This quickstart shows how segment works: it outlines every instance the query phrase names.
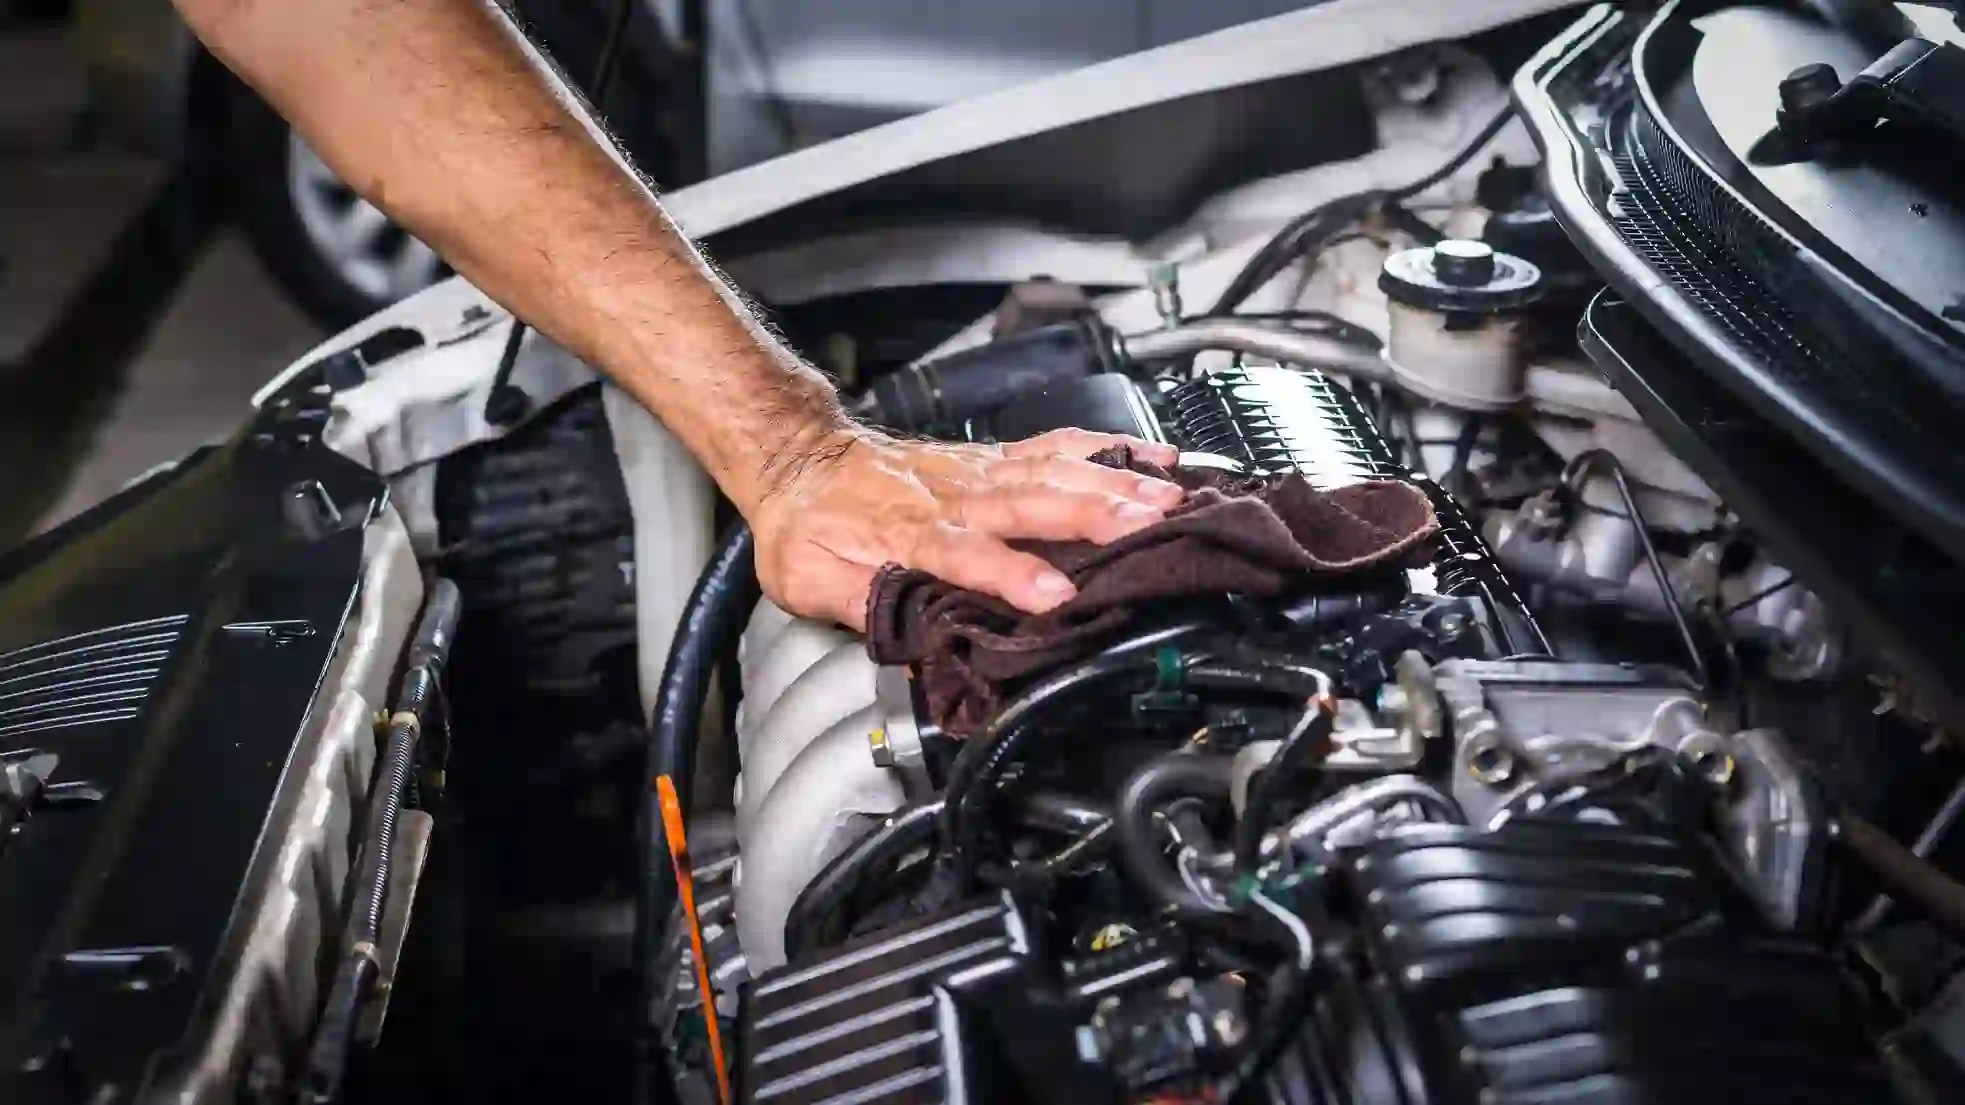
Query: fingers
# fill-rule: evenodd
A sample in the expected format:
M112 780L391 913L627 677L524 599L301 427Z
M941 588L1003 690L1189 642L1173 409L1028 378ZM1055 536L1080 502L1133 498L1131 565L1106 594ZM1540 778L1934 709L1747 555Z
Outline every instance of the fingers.
M1006 443L1001 447L1005 456L1014 457L1056 455L1083 458L1106 448L1121 446L1131 449L1135 457L1161 467L1171 467L1178 462L1178 449L1172 445L1148 442L1135 437L1067 428L1048 432L1020 442Z
M1065 490L1041 483L1002 485L954 501L955 521L963 527L1000 538L1031 538L1060 541L1085 540L1107 544L1164 518L1164 511L1152 504L1115 495Z
M1017 491L1038 487L1067 492L1077 492L1132 500L1163 510L1178 504L1184 494L1179 486L1170 482L1065 456L1054 454L1018 457L994 463L988 470L989 486Z
M927 526L917 533L903 563L929 573L955 586L993 594L1030 613L1043 613L1074 597L1077 591L1069 579L1038 557L1014 551L997 539L969 529L944 524Z

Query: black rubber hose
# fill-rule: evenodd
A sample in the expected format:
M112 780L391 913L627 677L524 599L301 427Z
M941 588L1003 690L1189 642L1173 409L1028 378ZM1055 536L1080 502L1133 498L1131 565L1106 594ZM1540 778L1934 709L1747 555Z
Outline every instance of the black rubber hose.
M1103 804L1074 795L1056 791L1037 791L1020 798L1020 821L1031 826L1067 835L1078 835L1090 832L1109 822L1112 813Z
M984 731L966 743L950 771L942 820L942 838L958 892L969 888L987 806L1004 771L1018 759L1039 729L1036 723L1048 706L1082 689L1108 682L1143 678L1158 673L1157 647L1181 638L1171 632L1143 637L1038 684L1002 710ZM1313 667L1279 656L1248 653L1222 659L1190 653L1181 657L1182 679L1189 686L1259 691L1308 700L1328 690L1329 678Z
M748 526L739 521L723 538L695 585L681 613L656 697L638 811L639 868L635 875L641 889L636 914L637 969L643 972L655 959L661 934L678 897L658 806L656 780L665 774L672 779L686 817L690 812L699 733L710 683L724 655L734 649L757 599L754 538ZM653 979L643 978L644 986L653 986Z
M1115 804L1113 823L1119 864L1139 887L1179 917L1190 918L1215 915L1223 912L1188 887L1164 857L1154 815L1157 808L1177 798L1197 798L1227 801L1232 783L1232 759L1182 751L1160 756L1139 767L1125 782Z
M1953 940L1965 941L1965 886L1870 823L1845 811L1835 824L1836 839L1877 876L1885 889L1894 899L1912 907Z
M720 542L700 576L681 613L657 693L652 718L644 806L654 812L654 780L662 774L672 776L686 815L691 809L697 743L710 684L724 656L734 650L758 598L753 534L747 524L737 522ZM667 873L669 865L662 861L654 865ZM655 858L666 857L665 847L655 852Z
M1421 193L1451 176L1491 143L1514 116L1512 102L1481 128L1473 140L1446 162L1423 177L1391 191L1370 191L1334 199L1293 219L1258 250L1230 282L1209 313L1216 316L1230 314L1297 258L1319 251L1328 240L1378 207L1398 204Z
M1114 647L1084 663L1051 676L1028 689L1000 710L982 732L967 740L949 770L940 820L944 857L953 863L958 887L968 887L974 838L980 831L981 812L993 795L995 782L1036 731L1035 723L1050 707L1083 689L1119 680L1150 678L1156 669L1156 646L1169 646L1199 630L1199 625L1183 625L1152 633Z
M1060 879L1097 862L1112 850L1115 837L1113 823L1109 820L1099 824L1060 849L1044 857L1013 863L1005 879L1005 884L1015 893L1047 894Z
M890 429L914 433L939 425L952 425L989 413L1022 396L1031 395L1114 368L1119 362L1116 339L1102 323L1091 319L1043 327L889 373L873 383L853 405L854 413Z
M1290 949L1290 956L1274 982L1251 1039L1235 1064L1219 1079L1208 1099L1218 1105L1233 1105L1247 1098L1287 1045L1301 1030L1311 995L1311 974L1316 962L1316 944L1306 922L1264 895L1260 889L1250 894L1250 903L1284 938L1285 945Z
M1390 193L1390 198L1395 201L1404 201L1422 193L1447 179L1468 163L1494 140L1513 118L1515 111L1512 101L1504 104L1467 145L1463 147L1450 159L1432 172Z
M893 813L824 867L799 893L788 912L785 924L785 944L788 961L796 961L804 954L836 941L849 918L843 916L845 908L870 875L887 870L912 850L931 843L943 804L939 798L909 805Z
M1252 867L1259 856L1261 839L1269 827L1270 815L1288 789L1304 785L1304 776L1318 767L1331 753L1336 704L1327 692L1306 703L1304 715L1284 740L1272 761L1251 779L1245 808L1234 833L1234 852L1237 864L1245 868Z
M1229 315L1298 257L1321 249L1325 242L1360 219L1387 194L1380 192L1367 192L1338 198L1293 219L1257 251L1231 281L1209 312L1211 316Z
M1185 668L1184 681L1188 686L1264 692L1306 701L1329 694L1332 686L1329 676L1319 668L1291 657L1263 652L1242 651L1217 657L1199 658Z

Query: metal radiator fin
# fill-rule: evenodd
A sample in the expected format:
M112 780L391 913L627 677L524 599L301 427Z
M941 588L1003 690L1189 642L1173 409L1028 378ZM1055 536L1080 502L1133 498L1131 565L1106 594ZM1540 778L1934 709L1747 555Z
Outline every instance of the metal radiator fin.
M184 632L188 616L179 614L108 627L44 642L0 654L0 737L127 721L136 718Z

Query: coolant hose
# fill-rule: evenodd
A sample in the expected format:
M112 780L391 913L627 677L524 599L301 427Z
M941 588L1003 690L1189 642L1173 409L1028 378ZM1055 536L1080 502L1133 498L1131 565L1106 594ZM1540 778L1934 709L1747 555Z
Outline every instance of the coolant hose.
M1182 751L1160 756L1137 769L1126 781L1115 805L1113 823L1117 839L1117 858L1127 874L1157 900L1171 907L1176 916L1190 918L1222 912L1187 886L1164 857L1156 829L1155 810L1178 797L1227 801L1232 783L1233 762L1227 757Z
M739 522L728 532L713 553L684 606L658 689L652 718L643 807L654 811L653 780L664 774L671 776L686 813L691 807L696 748L710 683L724 657L734 649L757 598L753 535L747 524ZM650 857L666 856L666 848L655 847ZM668 865L656 863L666 873Z
M685 815L690 811L698 739L709 686L722 661L735 647L758 595L752 531L740 521L721 540L683 607L656 696L638 810L638 886L634 947L643 990L641 1009L649 1009L652 985L647 966L656 961L659 939L678 898L658 807L656 780L667 774L673 781Z

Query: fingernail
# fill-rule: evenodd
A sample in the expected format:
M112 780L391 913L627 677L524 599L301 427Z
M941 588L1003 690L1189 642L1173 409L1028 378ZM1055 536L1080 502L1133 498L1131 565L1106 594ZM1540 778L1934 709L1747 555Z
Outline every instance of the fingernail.
M1034 583L1035 589L1045 597L1063 599L1075 593L1074 585L1066 576L1053 572L1039 574Z
M1160 518L1164 512L1148 504L1134 501L1127 501L1118 505L1115 512L1119 518L1130 520L1148 518Z

